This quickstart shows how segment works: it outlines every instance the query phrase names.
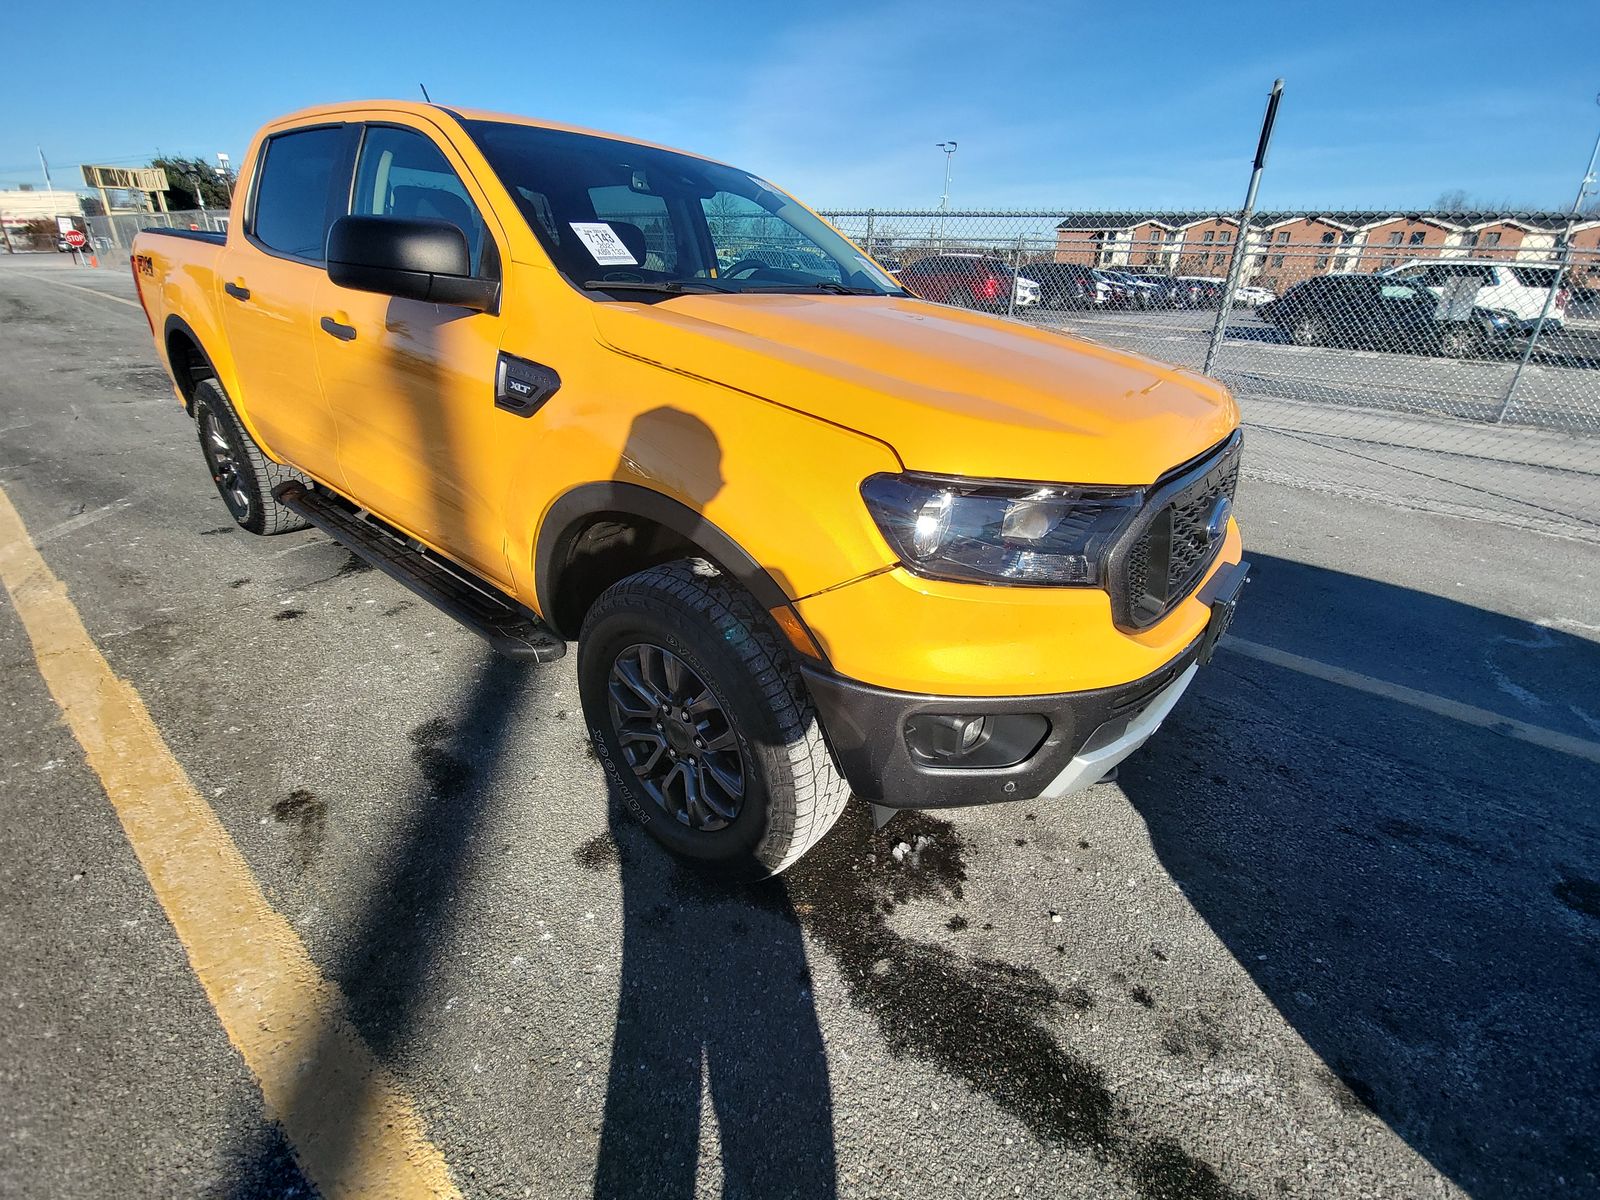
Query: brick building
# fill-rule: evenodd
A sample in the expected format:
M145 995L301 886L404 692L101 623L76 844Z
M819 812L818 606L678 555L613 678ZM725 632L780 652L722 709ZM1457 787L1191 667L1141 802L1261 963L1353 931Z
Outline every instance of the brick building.
M1557 256L1565 214L1467 214L1424 212L1365 211L1332 213L1256 214L1246 235L1243 280L1279 291L1311 275L1341 272L1369 273L1417 259L1482 257L1547 262ZM1169 274L1216 276L1225 275L1238 235L1238 218L1216 213L1125 212L1068 214L1055 226L1055 261ZM1600 279L1600 220L1585 220L1574 229L1574 279Z

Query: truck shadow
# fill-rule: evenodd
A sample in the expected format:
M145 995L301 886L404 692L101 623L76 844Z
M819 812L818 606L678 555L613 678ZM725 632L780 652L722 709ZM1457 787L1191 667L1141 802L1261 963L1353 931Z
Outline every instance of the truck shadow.
M458 932L454 916L457 894L472 880L476 839L490 819L487 782L510 745L536 669L483 651L483 666L464 688L460 702L408 731L416 783L402 810L408 815L381 861L364 903L336 940L343 949L324 969L345 995L348 1016L381 1062L394 1063L413 1035L429 979ZM315 1114L319 1130L319 1162L344 1163L357 1156L356 1124L343 1118L362 1110L371 1081L345 1078L318 1066L340 1061L343 1032L326 1021L304 1047L304 1070L285 1111ZM281 1127L273 1124L237 1153L228 1194L233 1199L317 1195L287 1153Z
M1327 1068L1300 1083L1310 1109L1384 1122L1456 1184L1478 1197L1591 1196L1600 1185L1600 1151L1589 1115L1600 1110L1600 823L1591 799L1600 794L1600 769L1592 763L1271 665L1224 648L1156 740L1123 768L1119 785L1143 818L1159 861L1234 958ZM1254 556L1254 584L1240 615L1240 634L1281 646L1325 645L1320 657L1346 667L1504 713L1523 695L1527 721L1585 732L1572 718L1600 673L1600 645L1436 596L1294 562ZM1250 1047L1227 1043L1225 1016L1198 1037L1174 1027L1159 1053L1220 1070Z

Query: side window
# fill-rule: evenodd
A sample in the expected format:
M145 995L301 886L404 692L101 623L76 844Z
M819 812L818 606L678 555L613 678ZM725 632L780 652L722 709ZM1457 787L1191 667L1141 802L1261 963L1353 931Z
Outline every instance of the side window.
M350 208L351 215L444 220L456 225L467 237L474 274L483 274L485 254L494 255L483 220L455 171L431 139L414 130L388 126L368 126L363 139Z
M251 232L265 246L280 253L321 262L324 257L329 220L329 199L333 175L339 164L345 135L343 127L325 127L275 135L267 141L260 162Z

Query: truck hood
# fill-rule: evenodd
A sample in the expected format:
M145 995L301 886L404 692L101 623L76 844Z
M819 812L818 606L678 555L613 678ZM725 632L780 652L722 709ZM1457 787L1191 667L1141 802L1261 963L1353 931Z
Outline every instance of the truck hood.
M873 437L891 446L908 469L956 475L1097 484L1145 484L1223 440L1238 423L1238 409L1224 387L1198 374L1056 332L916 300L881 297L752 294L680 296L654 304L618 302L593 305L600 342L623 354L782 405Z

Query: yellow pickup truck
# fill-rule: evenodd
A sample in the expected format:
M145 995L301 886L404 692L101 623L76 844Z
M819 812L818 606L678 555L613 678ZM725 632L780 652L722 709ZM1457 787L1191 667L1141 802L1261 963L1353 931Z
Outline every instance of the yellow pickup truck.
M663 845L705 863L764 874L787 868L828 830L852 792L875 812L1066 796L1103 778L1160 725L1228 625L1247 570L1231 505L1240 462L1239 410L1224 387L1200 375L1051 331L922 301L799 201L754 174L658 145L523 118L406 102L359 102L304 110L266 126L250 148L226 236L159 228L137 237L131 264L153 333L222 498L241 527L262 535L315 525L513 657L548 661L575 641L582 705L595 750L616 793Z

